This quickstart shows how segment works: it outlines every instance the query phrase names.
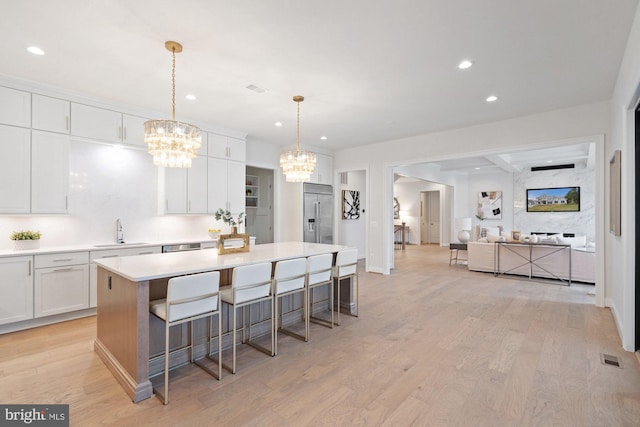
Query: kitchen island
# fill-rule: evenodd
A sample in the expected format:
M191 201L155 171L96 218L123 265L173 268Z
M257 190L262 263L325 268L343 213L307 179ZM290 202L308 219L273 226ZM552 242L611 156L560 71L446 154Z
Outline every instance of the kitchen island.
M295 242L254 245L249 252L220 255L214 250L193 251L143 255L96 260L98 267L97 337L94 346L95 350L135 403L148 398L153 394L150 378L150 343L161 341L150 328L149 301L166 296L166 282L172 277L211 271L221 271L221 287L229 284L233 268L262 262L269 262L329 253L335 254L346 246ZM187 335L184 329L175 328L171 340L177 346L184 344ZM170 362L174 365L184 363L188 359L182 358ZM200 349L200 354L206 350Z

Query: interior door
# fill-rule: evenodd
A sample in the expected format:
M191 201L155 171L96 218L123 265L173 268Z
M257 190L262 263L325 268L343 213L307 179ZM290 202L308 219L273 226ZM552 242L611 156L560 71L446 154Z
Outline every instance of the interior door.
M426 194L426 215L427 243L436 244L440 243L440 191L428 191Z

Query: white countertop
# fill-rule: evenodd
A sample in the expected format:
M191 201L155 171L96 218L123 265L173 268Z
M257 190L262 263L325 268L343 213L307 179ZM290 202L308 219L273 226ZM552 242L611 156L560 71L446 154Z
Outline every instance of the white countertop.
M166 241L161 241L134 243L127 243L123 244L111 243L74 245L64 246L48 246L33 250L0 250L0 257L19 256L26 256L68 252L96 251L105 250L121 249L141 247L150 247L170 245L181 244L214 242L214 239L202 238L204 239L193 239Z
M93 262L131 281L142 281L231 268L262 262L269 262L328 253L334 253L346 248L346 246L297 242L284 242L258 245L252 246L249 252L222 255L218 255L216 250L191 251L100 259Z

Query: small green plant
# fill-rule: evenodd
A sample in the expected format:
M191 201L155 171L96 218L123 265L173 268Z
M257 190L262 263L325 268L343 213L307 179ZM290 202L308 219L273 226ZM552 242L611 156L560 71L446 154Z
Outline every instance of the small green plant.
M39 231L34 231L29 230L25 231L14 232L10 235L10 239L13 240L39 240L41 237L41 232Z
M244 220L244 212L240 212L236 218L232 215L230 211L219 208L214 214L216 220L222 220L226 224L232 226L236 226L242 224Z

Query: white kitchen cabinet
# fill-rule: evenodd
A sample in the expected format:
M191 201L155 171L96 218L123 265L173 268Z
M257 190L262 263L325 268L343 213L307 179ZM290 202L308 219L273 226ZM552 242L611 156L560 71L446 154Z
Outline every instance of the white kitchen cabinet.
M31 213L38 214L47 213L51 214L68 213L69 168L69 157L70 145L69 136L50 132L32 131L31 170Z
M228 210L234 213L245 212L245 189L246 167L244 162L227 161L227 192Z
M122 116L122 141L126 144L141 147L148 147L144 140L144 123L149 119L141 117L124 114Z
M122 136L123 132L122 125L122 113L115 111L105 109L76 103L71 103L71 134L76 136L110 142L118 143L122 141Z
M162 253L162 246L147 246L149 247L125 248L120 248L103 250L91 251L89 256L90 260L90 269L89 302L89 307L97 307L97 266L93 261L97 259L112 258L122 256L130 256L152 254Z
M35 275L34 280L34 317L37 318L89 308L89 252L66 252L34 256Z
M207 170L208 164L207 157L197 156L192 160L192 164L191 168L187 169L187 213L194 214L207 214Z
M160 184L160 212L166 214L183 214L187 212L187 169L183 168L170 168L159 168L159 174L162 174L159 180Z
M33 318L33 291L32 256L24 256L22 257L16 257L0 258L0 324L4 324L26 320Z
M69 134L70 130L70 102L66 100L40 95L32 94L32 128L45 131Z
M0 86L0 123L3 124L29 128L31 125L31 93Z
M213 213L221 208L227 210L235 214L245 211L245 178L246 170L245 163L229 161L215 158L208 158L208 184L207 188L208 200L208 212Z
M208 133L208 156L243 162L246 162L246 144L244 140L234 138L212 133Z
M11 126L0 125L0 151L2 155L0 159L0 213L13 214L22 214L30 212L31 155L31 131L27 129Z
M313 183L333 185L333 159L332 157L320 154L316 154L316 167L309 181Z

